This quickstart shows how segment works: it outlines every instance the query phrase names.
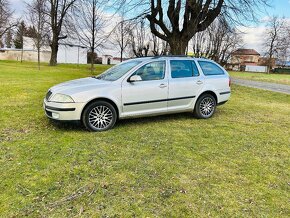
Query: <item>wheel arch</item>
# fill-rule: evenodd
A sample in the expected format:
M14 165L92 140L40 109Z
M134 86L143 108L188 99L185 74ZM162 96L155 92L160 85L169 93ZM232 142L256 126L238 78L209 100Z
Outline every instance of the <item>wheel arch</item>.
M193 108L193 113L197 118L201 119L205 119L210 118L213 114L215 110L215 109L218 104L217 94L213 91L209 90L202 92L198 97L195 102L194 109ZM210 116L206 115L208 116L201 115L201 114L197 106L197 105L199 101L203 95L207 95L205 94L213 96L214 100L215 98L216 104L213 110L213 111Z
M119 119L120 114L117 104L115 102L108 98L103 97L100 97L92 99L86 103L82 110L81 115L81 120L83 116L83 114L84 112L87 107L92 103L98 101L104 101L110 103L115 109L117 113L117 119Z
M208 90L203 92L198 96L197 101L202 95L206 94L209 94L213 96L215 98L216 102L217 105L218 103L218 99L217 95L214 91Z

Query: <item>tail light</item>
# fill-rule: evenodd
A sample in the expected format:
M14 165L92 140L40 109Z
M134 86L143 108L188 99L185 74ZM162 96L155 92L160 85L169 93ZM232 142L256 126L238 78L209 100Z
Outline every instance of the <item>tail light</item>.
M229 88L231 85L231 78L229 76Z

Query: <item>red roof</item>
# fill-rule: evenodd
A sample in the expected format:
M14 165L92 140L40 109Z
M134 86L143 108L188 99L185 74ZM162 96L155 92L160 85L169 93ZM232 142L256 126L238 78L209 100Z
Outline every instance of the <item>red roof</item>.
M252 49L238 49L231 54L233 55L257 55L261 56L260 55L256 50Z

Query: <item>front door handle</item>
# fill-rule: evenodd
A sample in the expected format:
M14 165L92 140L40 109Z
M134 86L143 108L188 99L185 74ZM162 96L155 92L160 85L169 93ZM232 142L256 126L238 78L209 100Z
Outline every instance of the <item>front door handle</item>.
M200 81L195 82L199 85L203 84L203 82L199 80Z
M159 87L162 88L164 88L168 86L165 84L160 84Z

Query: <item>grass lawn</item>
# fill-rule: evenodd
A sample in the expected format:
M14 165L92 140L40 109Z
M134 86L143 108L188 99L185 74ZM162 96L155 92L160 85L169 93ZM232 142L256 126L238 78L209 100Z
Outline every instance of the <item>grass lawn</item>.
M237 86L232 86L232 97L228 103L219 107L214 117L208 120L199 120L192 118L191 114L182 114L120 121L113 130L100 133L89 133L81 126L69 124L55 124L45 117L42 107L42 100L48 88L57 83L71 79L89 76L88 66L62 65L55 67L42 66L42 70L38 71L35 64L0 61L0 176L0 217L72 217L76 216L85 217L219 217L289 217L290 177L290 95L283 94ZM104 70L105 66L97 66L97 73Z
M274 74L260 73L242 72L236 72L232 71L228 73L230 73L231 77L236 78L254 80L256 81L269 82L283 84L290 85L290 74Z

